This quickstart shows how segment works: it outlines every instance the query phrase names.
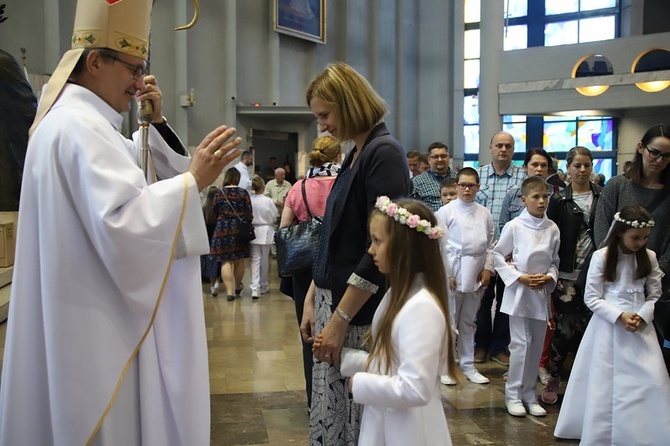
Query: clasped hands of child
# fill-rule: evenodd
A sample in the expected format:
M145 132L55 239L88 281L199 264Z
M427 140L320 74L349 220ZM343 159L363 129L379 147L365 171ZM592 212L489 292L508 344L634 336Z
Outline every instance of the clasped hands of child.
M534 274L524 274L519 277L518 281L524 285L532 289L537 290L542 290L549 281L553 280L551 276L539 273Z
M631 332L636 332L639 328L641 324L644 320L636 313L622 312L620 316L619 315L619 319L623 324L625 330Z

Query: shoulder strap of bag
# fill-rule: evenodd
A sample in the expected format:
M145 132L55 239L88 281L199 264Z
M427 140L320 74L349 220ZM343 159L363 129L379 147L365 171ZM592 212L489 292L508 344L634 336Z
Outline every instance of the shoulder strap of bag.
M224 197L240 222L244 222L243 220L232 205L228 198L226 193L225 190L222 189Z
M306 195L305 182L306 184L306 178L302 180L301 186L302 194L308 216L310 219L313 218L312 214L309 207Z

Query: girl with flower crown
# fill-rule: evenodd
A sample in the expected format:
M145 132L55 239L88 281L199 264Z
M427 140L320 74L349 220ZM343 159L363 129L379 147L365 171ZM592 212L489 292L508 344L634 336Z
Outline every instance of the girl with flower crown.
M603 189L597 205L594 226L594 237L596 244L600 244L605 238L614 214L626 205L642 204L656 221L664 223L670 220L670 125L654 125L647 130L638 143L629 169L623 174L611 178ZM670 231L656 229L651 232L648 242L648 247L655 252L661 270L666 273L662 281L662 294L655 306L655 318L654 323L661 338L667 371L670 376Z
M456 368L452 344L446 285L446 276L440 253L439 239L442 234L432 213L422 202L412 200L393 202L383 195L377 201L369 221L371 244L368 251L380 271L385 274L390 286L374 314L371 328L365 339L369 352L344 348L341 369L343 375L352 376L350 385L354 401L364 405L358 445L452 445L441 400L439 376L446 373L455 374ZM317 337L315 347L321 343L321 338Z
M558 438L581 439L581 444L659 445L666 444L670 435L670 384L652 322L655 303L660 294L662 274L654 252L646 247L654 222L647 210L639 205L625 206L615 215L603 248L594 252L588 271L584 302L594 312L577 353L554 434Z

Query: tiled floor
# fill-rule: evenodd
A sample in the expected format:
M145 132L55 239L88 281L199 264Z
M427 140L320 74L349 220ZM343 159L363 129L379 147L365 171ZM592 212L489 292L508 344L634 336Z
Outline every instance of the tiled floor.
M228 303L223 295L213 299L208 293L209 285L203 284L209 350L212 416L212 445L307 445L308 418L305 395L300 343L293 301L278 291L278 280L273 278L270 293L253 302L247 286L242 294L242 298ZM513 418L507 414L504 405L504 383L500 378L505 368L489 361L477 368L492 380L490 385L477 385L468 382L458 387L442 387L443 403L454 445L510 445L521 446L570 445L578 442L556 441L552 434L559 406L549 406L547 418ZM0 324L0 348L4 345L6 324ZM243 283L248 286L248 270Z

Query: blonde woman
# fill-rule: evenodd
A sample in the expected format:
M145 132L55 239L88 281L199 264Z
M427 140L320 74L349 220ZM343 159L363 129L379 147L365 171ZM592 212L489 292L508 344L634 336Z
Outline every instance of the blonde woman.
M370 326L374 313L386 290L386 280L367 251L370 241L367 221L378 196L385 195L392 199L409 194L409 171L404 149L391 135L382 120L389 109L363 76L345 63L331 64L315 78L307 89L307 102L317 120L320 131L330 133L338 142L353 141L354 147L345 158L326 203L325 216L313 271L313 281L306 296L301 327L303 339L311 343L319 333L324 341L312 350L316 359L313 370L310 422L310 445L355 445L358 440L362 407L353 401L347 389L348 381L339 372L340 357L342 346L359 347Z

